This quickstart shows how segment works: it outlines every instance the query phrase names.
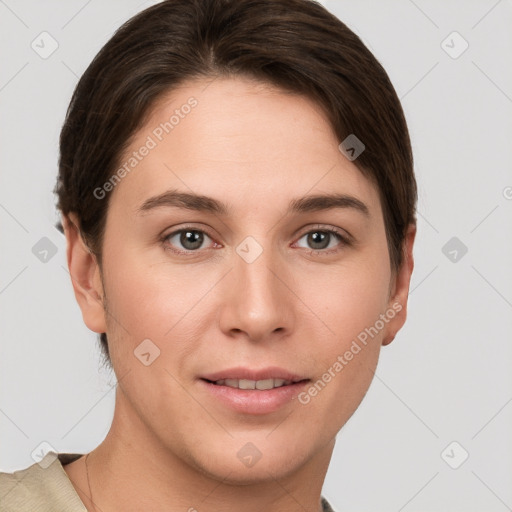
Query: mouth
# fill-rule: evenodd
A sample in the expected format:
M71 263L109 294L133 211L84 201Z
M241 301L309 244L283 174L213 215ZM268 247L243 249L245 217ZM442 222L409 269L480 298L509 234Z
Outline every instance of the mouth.
M236 368L199 378L204 390L220 404L241 413L259 415L274 412L293 401L311 379L300 376L278 368L270 368L256 371L240 368Z
M264 391L282 387L309 380L310 379L303 379L295 381L293 380L287 380L280 378L273 378L257 380L243 379L235 379L222 379L215 381L204 379L205 381L218 386L226 386L232 388L243 390L257 390Z

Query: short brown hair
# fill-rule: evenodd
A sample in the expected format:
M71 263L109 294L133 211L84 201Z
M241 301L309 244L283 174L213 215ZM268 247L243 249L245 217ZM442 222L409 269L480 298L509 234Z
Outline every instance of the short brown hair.
M365 145L365 149L354 162L364 175L376 184L380 195L392 269L398 269L402 263L404 238L408 225L414 223L417 193L410 139L401 104L384 69L355 33L320 4L311 0L166 0L143 11L122 25L96 56L79 81L72 97L60 137L59 174L55 191L58 197L57 206L65 217L73 211L79 219L82 236L101 264L101 250L109 196L99 200L93 193L113 176L123 152L136 132L143 124L156 100L187 80L220 76L247 76L311 98L323 107L340 142L353 133ZM103 354L111 367L106 334L100 336Z

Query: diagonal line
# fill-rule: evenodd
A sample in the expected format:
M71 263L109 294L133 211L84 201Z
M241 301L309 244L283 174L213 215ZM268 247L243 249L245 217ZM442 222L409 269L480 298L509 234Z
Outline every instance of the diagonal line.
M105 307L101 301L97 299L95 299L102 307L105 313L115 321L126 333L126 334L130 335L130 333L124 326L120 321L118 321L116 317L111 313L109 309ZM61 268L67 272L72 281L73 281L77 284L79 284L75 279L70 273L68 269L62 265L61 264Z
M487 483L485 483L472 469L472 472L479 481L496 497L509 511L512 511L512 508L499 497L494 490L491 489Z
M0 411L15 427L28 439L29 439L29 436L13 421L1 408Z
M9 79L0 89L0 92L20 73L29 63L28 61Z
M408 295L411 295L426 279L437 269L439 265L436 265L416 286L411 290L410 290Z
M512 101L512 100L488 75L473 61L471 61L476 68L496 87L511 103Z
M337 334L329 328L329 327L305 302L303 302L301 298L271 269L267 265L267 267L274 276L281 281L292 294L311 312L333 335Z
M87 490L79 486L76 481L73 481L73 487L74 487L80 491L83 495L87 496L92 503L94 507L95 512L99 511L104 512L103 511L99 505L94 501ZM90 461L89 459L89 463L90 465Z
M205 406L194 397L176 378L165 368L164 369L181 387L197 404L201 406L201 408L220 426L231 438L235 438L234 437L216 418L207 410Z
M79 14L79 13L93 0L88 0L70 19L60 28L63 29Z
M333 335L336 334L311 310L288 286L270 269L269 269L275 276L279 278L296 297L316 316ZM332 169L336 167L336 164L334 164L306 191L306 194L316 186ZM205 297L202 297L190 310L186 312L184 316L166 332L164 336L166 336L190 311ZM164 166L171 172L188 188L192 191L192 190L168 165L164 163ZM270 229L269 231L285 216L284 214ZM221 279L227 275L226 273ZM228 272L232 270L231 268ZM210 289L207 293L209 293Z
M17 279L28 267L29 266L25 266L11 281L0 290L0 294L1 294Z
M223 278L234 268L232 267L214 284L213 284L207 292L189 309L163 336L167 336L172 329L187 316L189 312L197 306L206 296Z
M337 164L333 164L329 169L329 170L322 175L305 193L306 194L316 186ZM192 192L194 192L192 188L181 179L165 162L164 166L179 180ZM230 232L232 231L224 222L221 218L216 215L215 216L228 230ZM277 220L269 230L270 232L275 225L279 223L286 215L285 213L281 218Z
M200 91L203 92L220 76L216 76Z
M476 273L496 292L508 305L512 307L512 303L503 296L487 279L472 265L471 266Z
M425 216L420 213L422 212L417 211L417 214L432 228L435 232L439 234L439 232L428 220Z
M438 472L432 477L431 477L429 481L420 489L400 508L398 512L399 512L405 508L418 494L422 491L438 476L439 472Z
M266 439L267 438L282 424L287 420L289 416L294 412L296 412L292 410L287 416L266 435Z
M413 0L409 0L409 2L415 6L436 28L439 28L439 26L417 5Z
M477 432L473 435L472 440L484 430L494 418L496 418L501 412L512 400L512 398L511 398L482 426Z
M97 301L103 308L106 314L115 321L117 325L118 325L124 330L127 335L131 335L131 334L117 318L113 315L108 307L103 306L103 304L101 301L97 300Z
M439 64L439 60L412 86L409 90L400 97L400 100L403 100L417 85L425 79L427 75L431 73L431 71Z
M311 191L325 176L331 172L331 170L335 168L337 164L335 163L307 190L304 194L305 195ZM267 233L271 231L277 223L278 224L286 215L286 213L285 213L274 223Z
M23 477L16 481L15 485L13 485L5 495L1 496L2 500L0 500L0 502L6 498L20 483L22 483L25 478L31 474L30 472L25 472L25 473L23 476ZM26 488L24 488L24 492L26 492Z
M499 206L499 204L498 204L473 228L473 229L469 232L472 233L488 218Z
M200 505L201 504L212 495L215 490L226 481L226 480L233 472L234 471L230 471L222 480L218 482L218 484L214 486L210 492L200 501Z
M374 376L404 405L422 424L437 438L439 439L439 436L434 432L432 428L427 425L418 414L414 412L414 410L401 399L373 370L371 370Z
M6 4L4 0L0 0L0 3L4 5L26 28L30 28L29 27L14 11Z
M283 491L285 491L289 497L295 501L305 512L309 512L310 508L309 510L304 507L291 492L288 491L281 483L278 478L275 477L271 472L267 471L267 473ZM334 437L328 440L322 447L323 448L329 444L334 440L336 436L334 436ZM323 507L321 507L321 510L323 510Z
M29 232L14 215L12 215L1 203L0 206L15 222L27 233L29 233Z
M502 0L498 0L480 19L472 26L472 30L473 29L491 12L501 1Z
M169 167L166 163L162 164L180 181L182 182L185 187L186 187L193 193L195 192L189 185L185 183L183 179L176 174L176 172ZM214 214L214 215L221 224L226 228L229 233L233 232L230 228L218 215Z
M293 499L305 512L309 512L295 497L295 496L286 489L275 476L271 473L267 471L267 472L279 487L287 493L289 497Z
M114 389L118 386L119 382L127 376L131 371L131 369L129 369L121 379L119 379L117 383L110 387L110 388L92 407L73 425L61 438L61 440L65 438L96 406Z
M79 78L79 76L76 72L72 70L70 66L62 60L61 59L61 63L77 78Z

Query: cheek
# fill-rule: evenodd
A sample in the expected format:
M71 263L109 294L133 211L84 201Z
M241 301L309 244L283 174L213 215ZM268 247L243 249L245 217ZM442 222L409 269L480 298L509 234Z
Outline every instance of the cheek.
M143 341L149 339L160 350L159 363L177 364L192 353L196 346L195 340L200 340L205 330L212 321L211 316L214 312L209 304L211 296L216 291L215 286L222 276L222 269L215 271L182 265L170 264L163 256L155 259L139 258L132 256L124 258L119 257L104 280L110 313L107 317L107 322L112 333L112 343L118 345L117 350L121 351L129 364L136 362L129 352L136 350ZM166 349L172 346L172 350Z
M308 304L324 324L322 343L318 344L315 356L319 363L320 372L317 376L317 383L304 396L304 404L311 402L312 407L322 406L323 411L336 411L338 420L346 421L357 407L365 394L372 379L378 360L382 339L385 333L386 320L391 320L391 315L383 319L382 315L386 315L388 304L388 294L391 271L384 252L375 251L375 255L359 259L357 264L349 264L339 268L336 272L328 271L322 280L316 275L304 281L303 295L309 297Z
M329 329L332 342L328 344L333 350L342 348L361 332L375 324L380 314L384 313L387 306L391 272L386 258L369 257L352 264L344 265L335 270L327 269L324 276L317 274L309 276L304 284L303 295L307 298L312 310L316 312Z
M158 426L158 434L165 438L172 439L180 435L178 426L192 422L191 416L200 412L191 406L190 396L180 383L183 379L179 370L196 347L192 340L201 338L199 332L206 321L204 313L198 305L212 285L207 280L192 278L192 272L171 267L161 262L154 265L147 262L142 264L133 259L119 258L105 277L105 285L110 313L107 317L109 343L111 359L126 400L139 416ZM179 416L180 422L174 421Z
M148 337L152 335L160 337L172 327L175 321L186 313L186 308L196 295L201 293L201 288L194 277L194 271L181 266L171 266L164 258L156 259L138 255L136 250L123 252L110 255L105 254L105 260L110 256L110 268L105 280L106 292L112 312L124 320L127 330L131 333L138 333Z

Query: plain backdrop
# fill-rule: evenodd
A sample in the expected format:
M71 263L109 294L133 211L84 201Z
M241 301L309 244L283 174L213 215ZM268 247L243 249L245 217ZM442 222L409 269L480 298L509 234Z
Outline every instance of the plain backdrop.
M361 37L388 72L403 105L410 128L419 187L418 232L407 325L390 346L383 348L376 376L362 405L340 432L323 491L337 511L429 511L500 512L512 509L512 267L512 2L503 0L331 0L323 3ZM116 377L99 368L99 350L95 335L84 326L66 270L65 239L55 228L54 188L58 158L58 136L69 100L79 76L121 23L151 3L122 0L21 1L0 0L0 230L0 471L13 471L35 463L33 453L44 443L60 452L89 452L102 441L111 425ZM57 46L51 55L41 55L43 36L47 53Z

